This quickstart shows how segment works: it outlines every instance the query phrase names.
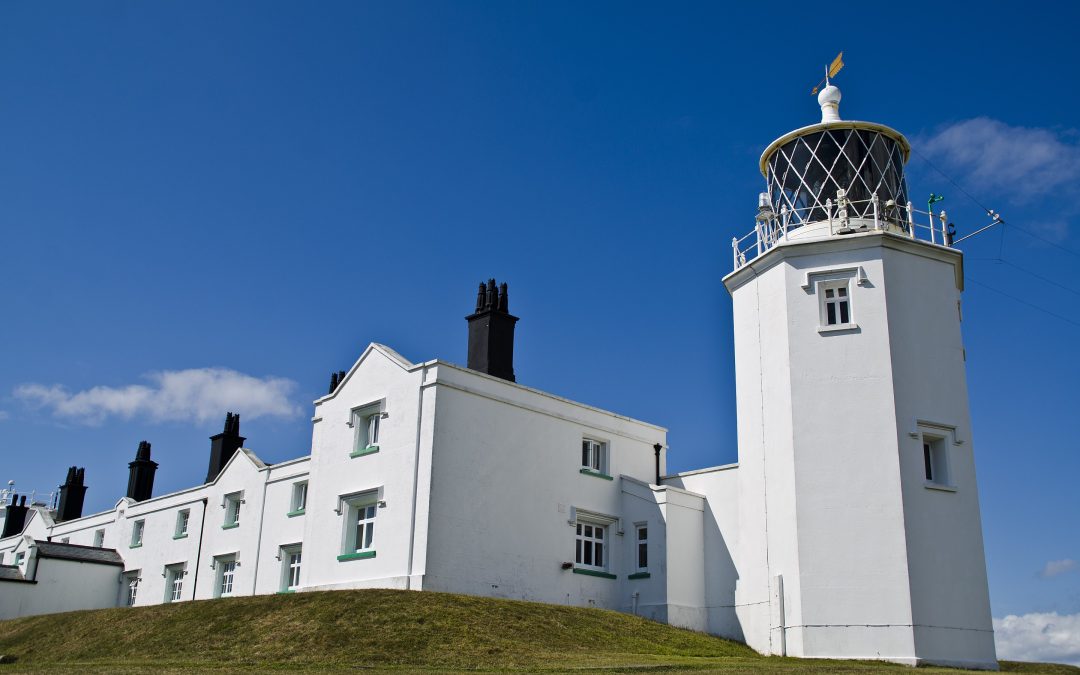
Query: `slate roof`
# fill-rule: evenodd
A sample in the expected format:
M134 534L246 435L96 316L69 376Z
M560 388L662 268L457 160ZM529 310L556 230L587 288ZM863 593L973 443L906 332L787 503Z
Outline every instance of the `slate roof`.
M47 558L123 566L123 560L116 550L46 541L34 540L37 547L37 554L39 558Z
M0 581L25 581L19 567L15 566L0 565Z

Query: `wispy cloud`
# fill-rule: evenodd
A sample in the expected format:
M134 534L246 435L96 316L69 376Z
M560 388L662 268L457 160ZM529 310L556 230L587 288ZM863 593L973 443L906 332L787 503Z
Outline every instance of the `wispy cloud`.
M130 418L144 416L151 421L206 421L221 415L226 411L238 411L247 419L263 417L295 417L301 410L290 400L297 383L287 379L271 377L260 378L224 368L199 368L185 370L154 372L144 377L149 384L135 384L119 387L100 386L72 393L65 386L28 383L15 388L14 396L30 405L51 410L54 417L94 426L111 417Z
M2 421L6 420L10 418L10 413L6 411L2 410L0 410L0 421Z
M1002 619L994 619L995 640L998 658L1006 660L1056 662L1080 666L1080 614L1062 615L1054 613L1033 613L1020 616L1010 615Z
M1075 192L1080 175L1080 144L1075 133L1043 128L1012 126L995 119L978 117L949 125L922 139L917 139L915 147L937 165L969 188L985 196L984 201L998 202L1002 198L1015 203L1029 203L1042 197L1060 198L1060 191Z
M1040 574L1041 578L1052 578L1075 570L1079 567L1077 561L1072 559L1065 559L1047 562Z

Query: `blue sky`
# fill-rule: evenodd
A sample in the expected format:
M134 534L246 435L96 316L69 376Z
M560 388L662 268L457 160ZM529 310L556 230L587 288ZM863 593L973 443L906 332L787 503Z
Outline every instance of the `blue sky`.
M966 241L965 345L994 616L1030 617L1015 633L1018 653L1033 622L1072 623L1075 651L1031 653L1080 662L1079 493L1080 455L1071 425L1078 402L1080 315L1080 143L1074 26L1080 11L1071 3L1028 3L1022 13L1006 7L914 3L819 12L806 3L757 5L602 3L404 3L5 2L0 8L0 480L49 491L72 465L87 466L88 510L103 509L124 493L127 463L143 438L153 443L159 493L196 484L205 474L209 435L220 430L225 410L239 409L248 445L269 462L308 453L310 400L325 392L330 371L348 368L369 341L386 342L410 359L465 361L465 321L478 281L492 276L510 282L512 308L519 316L516 371L525 384L669 427L672 471L732 462L736 454L731 308L720 279L730 268L730 238L750 229L761 179L756 158L771 140L820 116L809 91L837 50L845 50L842 116L886 123L909 135L917 152L908 168L912 195L939 193L962 234L986 223L978 207L925 161L937 166L1012 225Z

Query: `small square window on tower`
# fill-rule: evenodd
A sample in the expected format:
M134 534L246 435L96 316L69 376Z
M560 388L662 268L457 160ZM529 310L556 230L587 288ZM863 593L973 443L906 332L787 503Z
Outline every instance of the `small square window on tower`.
M826 327L835 327L844 326L854 323L852 319L850 294L848 280L822 283L820 287L820 298L821 326Z
M947 443L945 438L931 436L924 434L922 438L922 453L924 476L927 483L942 486L951 486L949 467Z

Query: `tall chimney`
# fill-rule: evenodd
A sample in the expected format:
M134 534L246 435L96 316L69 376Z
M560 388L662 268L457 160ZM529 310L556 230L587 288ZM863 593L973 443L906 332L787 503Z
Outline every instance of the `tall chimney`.
M240 422L240 415L229 412L226 417L223 432L210 437L211 443L211 451L208 472L206 482L209 483L215 480L236 451L241 448L246 438L239 436Z
M3 529L0 538L5 538L16 535L21 533L24 527L27 514L29 509L26 505L26 495L22 496L18 503L15 501L19 498L13 494L11 498L11 502L6 508L6 516L3 525Z
M150 459L151 455L151 444L145 440L140 442L134 461L129 463L129 480L127 488L126 497L137 502L144 501L151 498L155 474L158 464Z
M466 318L469 326L468 359L468 368L511 381L515 381L513 366L514 329L518 318L509 314L508 307L508 288L506 282L497 287L494 279L489 279L486 286L482 281L479 285L475 312Z
M68 471L65 483L60 488L59 505L58 503L56 522L61 522L81 518L83 508L85 493L87 489L84 484L85 469L72 466Z

